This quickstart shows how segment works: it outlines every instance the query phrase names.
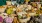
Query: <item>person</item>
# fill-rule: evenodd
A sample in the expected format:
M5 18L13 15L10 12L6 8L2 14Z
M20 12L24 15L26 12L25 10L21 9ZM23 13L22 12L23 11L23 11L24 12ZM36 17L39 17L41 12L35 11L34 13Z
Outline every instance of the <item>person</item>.
M3 23L3 19L1 15L0 18L0 23Z
M12 23L13 20L9 14L7 18L5 18L6 23Z
M19 23L16 21L18 21L16 16L15 18L14 16L13 23Z
M6 5L6 0L0 0L0 6Z

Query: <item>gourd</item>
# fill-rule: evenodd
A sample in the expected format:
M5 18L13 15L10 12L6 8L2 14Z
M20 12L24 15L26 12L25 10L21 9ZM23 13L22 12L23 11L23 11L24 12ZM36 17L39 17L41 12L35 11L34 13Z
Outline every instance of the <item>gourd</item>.
M36 17L40 15L38 14L36 14Z
M32 3L33 6L36 7L36 3Z
M10 9L7 9L6 13L7 11L7 14L12 14L13 13L13 9L12 8L8 8Z
M21 17L21 15L18 15L19 20Z
M42 6L40 9L40 13L42 13Z

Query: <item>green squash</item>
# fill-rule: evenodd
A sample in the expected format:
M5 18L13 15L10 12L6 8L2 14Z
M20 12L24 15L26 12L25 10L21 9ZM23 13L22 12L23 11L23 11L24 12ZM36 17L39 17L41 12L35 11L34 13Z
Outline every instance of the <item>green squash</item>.
M38 14L36 14L36 17L40 15Z
M20 15L18 15L18 19L19 19L23 16Z

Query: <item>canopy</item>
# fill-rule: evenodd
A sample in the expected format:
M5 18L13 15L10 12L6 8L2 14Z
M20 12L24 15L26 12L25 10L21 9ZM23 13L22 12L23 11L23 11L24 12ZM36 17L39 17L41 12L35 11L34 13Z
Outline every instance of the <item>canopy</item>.
M0 0L0 6L5 5L6 4L6 0Z

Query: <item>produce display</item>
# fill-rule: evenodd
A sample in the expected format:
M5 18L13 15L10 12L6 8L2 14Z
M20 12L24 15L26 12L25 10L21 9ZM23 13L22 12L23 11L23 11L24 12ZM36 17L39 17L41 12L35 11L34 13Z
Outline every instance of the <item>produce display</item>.
M24 1L21 0L21 2L22 4L19 4L19 6L15 4L15 5L11 5L12 4L12 2L7 1L8 2L6 6L0 6L0 17L2 13L2 18L4 18L5 20L4 22L6 22L6 23L39 23L38 19L39 20L40 13L42 15L42 7L40 3L37 4L37 3L34 2L29 4L23 4ZM8 20L10 20L8 21ZM27 0L26 1L27 1ZM29 0L28 0L29 1ZM6 17L7 16L7 17ZM0 18L1 19L1 18ZM9 19L10 18L10 19ZM2 22L1 23L2 23Z

